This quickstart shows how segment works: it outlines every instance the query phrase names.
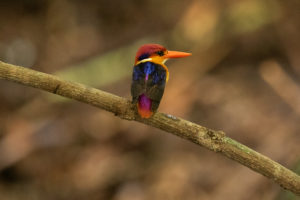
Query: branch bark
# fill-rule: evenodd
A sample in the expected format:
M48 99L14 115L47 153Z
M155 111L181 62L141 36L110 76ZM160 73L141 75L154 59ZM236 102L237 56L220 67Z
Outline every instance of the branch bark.
M174 116L158 112L149 119L143 119L137 116L130 101L121 97L93 88L77 83L66 81L52 75L13 65L5 63L0 61L0 78L43 90L62 96L92 105L110 112L123 119L130 120L134 120L160 129L191 141L212 151L220 153L225 156L244 165L245 166L265 176L277 183L283 188L289 190L300 196L300 176L267 157L236 141L226 136L224 132L212 130L202 126Z

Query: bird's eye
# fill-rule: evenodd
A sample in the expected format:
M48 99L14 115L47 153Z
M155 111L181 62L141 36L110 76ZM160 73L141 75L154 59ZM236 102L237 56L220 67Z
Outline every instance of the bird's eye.
M164 55L164 51L158 51L156 52L159 56L163 56Z

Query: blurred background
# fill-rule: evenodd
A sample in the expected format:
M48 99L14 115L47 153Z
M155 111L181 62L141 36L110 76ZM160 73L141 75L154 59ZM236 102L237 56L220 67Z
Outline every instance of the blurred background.
M240 1L230 0L190 0L184 1L164 0L127 1L89 0L84 1L74 0L1 0L0 5L0 60L57 75L68 80L80 82L130 99L130 86L133 63L137 48L144 43L159 43L171 50L193 52L192 57L168 62L170 77L159 111L181 117L212 129L225 131L228 136L260 152L294 171L300 171L300 4L300 0L244 0ZM14 200L65 199L161 200L228 199L265 199L298 199L268 179L233 161L172 135L142 124L119 119L112 114L88 105L49 94L45 92L0 80L0 199Z

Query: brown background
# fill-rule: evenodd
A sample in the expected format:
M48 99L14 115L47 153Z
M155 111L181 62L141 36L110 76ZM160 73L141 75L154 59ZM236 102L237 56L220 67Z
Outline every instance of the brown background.
M135 53L139 45L146 43L160 43L169 49L192 52L192 57L168 62L170 77L159 111L182 117L213 129L225 131L227 135L260 152L289 168L295 170L300 169L300 125L300 4L298 0L245 0L241 1L229 0L220 1L214 0L163 1L155 0L138 1L54 0L0 1L0 60L53 74L130 98L130 79ZM174 136L138 123L121 120L108 113L96 108L12 83L0 81L0 199L31 199L111 199L115 200L186 199L245 199L298 199L290 193L285 192L275 183L239 164Z

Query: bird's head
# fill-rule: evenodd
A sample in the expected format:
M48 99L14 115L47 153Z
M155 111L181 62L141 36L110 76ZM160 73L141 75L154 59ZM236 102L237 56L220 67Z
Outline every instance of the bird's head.
M192 54L183 52L175 51L170 51L168 50L164 47L158 44L144 44L146 45L142 45L137 52L135 59L135 65L139 64L140 63L149 61L152 62L162 65L170 58L179 58L189 56Z

